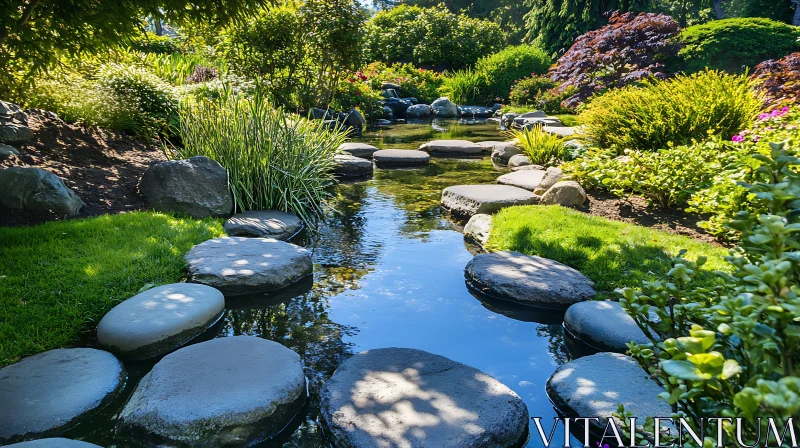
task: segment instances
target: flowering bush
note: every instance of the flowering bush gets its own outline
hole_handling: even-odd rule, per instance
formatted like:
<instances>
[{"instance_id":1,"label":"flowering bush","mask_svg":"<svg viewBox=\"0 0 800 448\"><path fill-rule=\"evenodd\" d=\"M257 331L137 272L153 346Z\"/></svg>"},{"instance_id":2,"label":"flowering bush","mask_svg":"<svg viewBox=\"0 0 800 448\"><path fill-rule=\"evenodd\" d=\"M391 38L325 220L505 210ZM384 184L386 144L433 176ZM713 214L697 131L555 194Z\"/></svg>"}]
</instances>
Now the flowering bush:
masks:
<instances>
[{"instance_id":1,"label":"flowering bush","mask_svg":"<svg viewBox=\"0 0 800 448\"><path fill-rule=\"evenodd\" d=\"M796 103L800 102L800 52L795 52L784 57L778 60L768 60L761 63L756 66L751 77L759 82L759 89L765 94L765 101L768 106L777 105L787 103Z\"/></svg>"},{"instance_id":2,"label":"flowering bush","mask_svg":"<svg viewBox=\"0 0 800 448\"><path fill-rule=\"evenodd\" d=\"M399 85L402 94L413 97L424 103L432 103L438 96L438 90L443 81L443 76L435 71L416 67L412 64L395 63L388 65L382 62L372 62L361 73L367 77L367 81L373 89L379 90L382 83L389 82Z\"/></svg>"},{"instance_id":3,"label":"flowering bush","mask_svg":"<svg viewBox=\"0 0 800 448\"><path fill-rule=\"evenodd\" d=\"M380 118L382 114L382 107L380 103L382 98L379 92L371 88L370 84L368 84L366 75L359 71L338 85L331 107L332 109L345 112L351 109L358 109L364 116L365 120L372 120Z\"/></svg>"}]
</instances>

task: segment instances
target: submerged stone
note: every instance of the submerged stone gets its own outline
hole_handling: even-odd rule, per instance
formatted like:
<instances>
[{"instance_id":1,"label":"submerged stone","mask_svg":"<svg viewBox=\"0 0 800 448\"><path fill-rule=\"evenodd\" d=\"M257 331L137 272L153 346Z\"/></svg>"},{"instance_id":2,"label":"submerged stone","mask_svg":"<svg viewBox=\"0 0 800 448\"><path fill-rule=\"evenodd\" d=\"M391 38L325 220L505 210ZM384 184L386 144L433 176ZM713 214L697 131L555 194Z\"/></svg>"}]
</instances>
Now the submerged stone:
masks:
<instances>
[{"instance_id":1,"label":"submerged stone","mask_svg":"<svg viewBox=\"0 0 800 448\"><path fill-rule=\"evenodd\" d=\"M224 227L225 231L231 236L257 237L270 238L281 240L288 240L295 236L304 226L303 222L296 216L292 214L275 210L251 210L233 216L225 222Z\"/></svg>"}]
</instances>

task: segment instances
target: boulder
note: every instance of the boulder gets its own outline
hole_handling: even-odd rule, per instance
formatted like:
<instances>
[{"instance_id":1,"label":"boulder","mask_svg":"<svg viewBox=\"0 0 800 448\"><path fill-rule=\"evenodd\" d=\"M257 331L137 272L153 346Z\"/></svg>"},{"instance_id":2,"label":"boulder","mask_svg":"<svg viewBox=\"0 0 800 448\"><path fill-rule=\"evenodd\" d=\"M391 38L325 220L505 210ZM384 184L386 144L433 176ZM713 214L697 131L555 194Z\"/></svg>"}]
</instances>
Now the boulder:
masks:
<instances>
[{"instance_id":1,"label":"boulder","mask_svg":"<svg viewBox=\"0 0 800 448\"><path fill-rule=\"evenodd\" d=\"M366 124L366 122L363 116L359 111L355 109L351 109L350 111L345 114L344 123L348 126L360 129Z\"/></svg>"},{"instance_id":2,"label":"boulder","mask_svg":"<svg viewBox=\"0 0 800 448\"><path fill-rule=\"evenodd\" d=\"M468 218L477 214L492 214L506 207L516 205L529 205L538 202L531 192L515 187L503 185L459 185L445 188L442 193L441 203L444 208L459 217Z\"/></svg>"},{"instance_id":3,"label":"boulder","mask_svg":"<svg viewBox=\"0 0 800 448\"><path fill-rule=\"evenodd\" d=\"M380 87L381 90L386 90L390 89L392 90L399 91L401 90L401 86L395 83L387 82L383 82Z\"/></svg>"},{"instance_id":4,"label":"boulder","mask_svg":"<svg viewBox=\"0 0 800 448\"><path fill-rule=\"evenodd\" d=\"M508 143L504 141L482 141L480 142L476 142L477 145L481 146L483 152L492 153L495 147L499 145L504 145Z\"/></svg>"},{"instance_id":5,"label":"boulder","mask_svg":"<svg viewBox=\"0 0 800 448\"><path fill-rule=\"evenodd\" d=\"M185 256L190 276L194 282L204 284L218 289L227 295L245 294L263 292L279 289L312 274L313 267L311 253L307 250L293 244L273 239L237 237L223 237L209 240L193 247Z\"/></svg>"},{"instance_id":6,"label":"boulder","mask_svg":"<svg viewBox=\"0 0 800 448\"><path fill-rule=\"evenodd\" d=\"M439 118L457 118L459 114L458 106L452 102L446 97L440 97L431 104L432 110L433 115Z\"/></svg>"},{"instance_id":7,"label":"boulder","mask_svg":"<svg viewBox=\"0 0 800 448\"><path fill-rule=\"evenodd\" d=\"M496 145L493 150L491 157L492 161L498 164L507 166L508 162L512 156L520 154L524 154L524 151L513 142L506 142L501 145Z\"/></svg>"},{"instance_id":8,"label":"boulder","mask_svg":"<svg viewBox=\"0 0 800 448\"><path fill-rule=\"evenodd\" d=\"M333 173L339 176L348 177L364 177L372 175L373 171L373 163L369 160L357 157L347 154L339 154L334 156L335 162L335 166Z\"/></svg>"},{"instance_id":9,"label":"boulder","mask_svg":"<svg viewBox=\"0 0 800 448\"><path fill-rule=\"evenodd\" d=\"M103 448L97 445L81 441L62 438L47 438L45 439L40 439L17 443L5 446L5 448Z\"/></svg>"},{"instance_id":10,"label":"boulder","mask_svg":"<svg viewBox=\"0 0 800 448\"><path fill-rule=\"evenodd\" d=\"M338 150L343 153L346 153L352 156L357 157L368 159L371 159L374 152L378 151L378 148L374 146L368 144L355 142L347 142L349 143L344 143L339 146Z\"/></svg>"},{"instance_id":11,"label":"boulder","mask_svg":"<svg viewBox=\"0 0 800 448\"><path fill-rule=\"evenodd\" d=\"M221 292L209 286L189 283L177 283L160 286L147 290L124 301L112 308L101 320L97 328L97 340L101 347L126 359L141 360L163 355L184 345L207 330L221 318L225 309L225 299Z\"/></svg>"},{"instance_id":12,"label":"boulder","mask_svg":"<svg viewBox=\"0 0 800 448\"><path fill-rule=\"evenodd\" d=\"M513 123L516 118L521 114L513 113L506 113L501 116L501 124L505 126L506 127L510 127Z\"/></svg>"},{"instance_id":13,"label":"boulder","mask_svg":"<svg viewBox=\"0 0 800 448\"><path fill-rule=\"evenodd\" d=\"M513 168L511 168L512 172L520 171L535 170L545 171L545 167L541 165L526 165L522 166L517 166Z\"/></svg>"},{"instance_id":14,"label":"boulder","mask_svg":"<svg viewBox=\"0 0 800 448\"><path fill-rule=\"evenodd\" d=\"M0 121L0 143L17 143L26 142L32 140L34 136L33 131L23 124L12 121Z\"/></svg>"},{"instance_id":15,"label":"boulder","mask_svg":"<svg viewBox=\"0 0 800 448\"><path fill-rule=\"evenodd\" d=\"M386 149L378 151L373 154L373 159L378 167L389 167L406 166L425 165L430 162L430 156L426 152L417 150Z\"/></svg>"},{"instance_id":16,"label":"boulder","mask_svg":"<svg viewBox=\"0 0 800 448\"><path fill-rule=\"evenodd\" d=\"M528 429L528 411L520 397L506 386L490 376L476 369L441 356L418 350L403 348L381 348L360 353L343 362L324 386L320 395L320 419L334 446L358 448L376 447L437 448L471 448L488 447L507 448L519 446L526 440Z\"/></svg>"},{"instance_id":17,"label":"boulder","mask_svg":"<svg viewBox=\"0 0 800 448\"><path fill-rule=\"evenodd\" d=\"M516 118L528 119L537 118L548 118L547 114L543 111L539 110L534 110L536 111L533 111L518 115L517 116Z\"/></svg>"},{"instance_id":18,"label":"boulder","mask_svg":"<svg viewBox=\"0 0 800 448\"><path fill-rule=\"evenodd\" d=\"M530 159L527 155L523 154L516 154L509 159L508 163L508 167L512 169L524 166L533 165Z\"/></svg>"},{"instance_id":19,"label":"boulder","mask_svg":"<svg viewBox=\"0 0 800 448\"><path fill-rule=\"evenodd\" d=\"M434 140L420 146L420 150L436 155L451 156L461 156L480 155L484 149L480 145L466 140Z\"/></svg>"},{"instance_id":20,"label":"boulder","mask_svg":"<svg viewBox=\"0 0 800 448\"><path fill-rule=\"evenodd\" d=\"M601 421L589 420L591 433L602 435L608 418L613 418L613 413L617 411L618 404L623 403L626 412L631 412L638 422L644 422L647 417L669 417L672 413L671 406L657 396L664 391L634 359L615 353L600 353L570 361L560 366L547 381L546 388L548 396L561 413L569 417L599 417ZM621 427L621 422L617 422L617 426Z\"/></svg>"},{"instance_id":21,"label":"boulder","mask_svg":"<svg viewBox=\"0 0 800 448\"><path fill-rule=\"evenodd\" d=\"M224 225L224 229L229 236L269 238L280 240L289 240L300 232L304 226L303 222L296 216L292 214L280 211L272 210L251 210L233 216L226 221Z\"/></svg>"},{"instance_id":22,"label":"boulder","mask_svg":"<svg viewBox=\"0 0 800 448\"><path fill-rule=\"evenodd\" d=\"M334 118L335 113L321 108L312 107L309 112L309 117L313 119L327 120Z\"/></svg>"},{"instance_id":23,"label":"boulder","mask_svg":"<svg viewBox=\"0 0 800 448\"><path fill-rule=\"evenodd\" d=\"M27 116L18 105L13 103L2 101L0 99L0 118L8 120L14 120L18 121L22 123L26 123L28 118Z\"/></svg>"},{"instance_id":24,"label":"boulder","mask_svg":"<svg viewBox=\"0 0 800 448\"><path fill-rule=\"evenodd\" d=\"M421 104L416 104L409 107L406 111L406 116L413 118L426 118L431 116L432 110L431 105Z\"/></svg>"},{"instance_id":25,"label":"boulder","mask_svg":"<svg viewBox=\"0 0 800 448\"><path fill-rule=\"evenodd\" d=\"M552 260L541 257L503 251L475 256L465 267L465 275L468 285L491 297L543 308L566 310L570 305L592 298L595 294L593 282L575 269Z\"/></svg>"},{"instance_id":26,"label":"boulder","mask_svg":"<svg viewBox=\"0 0 800 448\"><path fill-rule=\"evenodd\" d=\"M478 243L482 246L486 246L489 238L492 224L492 216L487 214L478 214L471 217L464 228L464 235L470 239Z\"/></svg>"},{"instance_id":27,"label":"boulder","mask_svg":"<svg viewBox=\"0 0 800 448\"><path fill-rule=\"evenodd\" d=\"M459 106L460 116L467 118L489 118L494 114L494 110L490 108L479 106Z\"/></svg>"},{"instance_id":28,"label":"boulder","mask_svg":"<svg viewBox=\"0 0 800 448\"><path fill-rule=\"evenodd\" d=\"M399 98L388 98L383 101L383 105L389 108L392 112L393 118L404 117L407 110L412 105L410 101L403 100Z\"/></svg>"},{"instance_id":29,"label":"boulder","mask_svg":"<svg viewBox=\"0 0 800 448\"><path fill-rule=\"evenodd\" d=\"M0 143L0 159L15 157L21 154L20 153L19 150L11 146L4 144Z\"/></svg>"},{"instance_id":30,"label":"boulder","mask_svg":"<svg viewBox=\"0 0 800 448\"><path fill-rule=\"evenodd\" d=\"M504 106L500 103L494 103L492 106L492 110L495 111L495 112L500 110Z\"/></svg>"},{"instance_id":31,"label":"boulder","mask_svg":"<svg viewBox=\"0 0 800 448\"><path fill-rule=\"evenodd\" d=\"M119 415L118 429L157 446L251 446L280 432L301 409L305 400L305 379L300 357L294 352L278 343L261 338L248 336L236 336L216 339L186 347L166 356L141 380Z\"/></svg>"},{"instance_id":32,"label":"boulder","mask_svg":"<svg viewBox=\"0 0 800 448\"><path fill-rule=\"evenodd\" d=\"M500 176L497 180L498 183L504 185L510 185L530 191L535 190L545 176L546 172L541 170L523 170L509 173Z\"/></svg>"},{"instance_id":33,"label":"boulder","mask_svg":"<svg viewBox=\"0 0 800 448\"><path fill-rule=\"evenodd\" d=\"M0 369L0 415L2 419L0 426L0 443L11 443L25 439L61 433L84 421L115 398L124 385L126 375L122 363L110 353L90 348L72 348L51 350L26 358L19 362Z\"/></svg>"},{"instance_id":34,"label":"boulder","mask_svg":"<svg viewBox=\"0 0 800 448\"><path fill-rule=\"evenodd\" d=\"M546 171L545 177L541 181L538 187L534 190L534 194L541 195L545 193L549 189L563 178L563 172L560 168L556 167L549 167Z\"/></svg>"},{"instance_id":35,"label":"boulder","mask_svg":"<svg viewBox=\"0 0 800 448\"><path fill-rule=\"evenodd\" d=\"M588 301L575 304L569 307L564 317L564 328L576 339L599 351L625 353L628 349L626 344L633 341L642 344L650 342L644 332L639 328L635 322L624 310L618 302L604 301Z\"/></svg>"},{"instance_id":36,"label":"boulder","mask_svg":"<svg viewBox=\"0 0 800 448\"><path fill-rule=\"evenodd\" d=\"M231 213L234 205L228 182L227 171L216 161L203 156L196 156L188 159L168 161L155 164L146 170L140 182L140 190L147 201L155 210L182 213L197 218L226 215Z\"/></svg>"},{"instance_id":37,"label":"boulder","mask_svg":"<svg viewBox=\"0 0 800 448\"><path fill-rule=\"evenodd\" d=\"M551 205L574 206L581 205L586 201L587 197L583 188L576 181L559 181L545 192L541 198L541 203L545 205Z\"/></svg>"},{"instance_id":38,"label":"boulder","mask_svg":"<svg viewBox=\"0 0 800 448\"><path fill-rule=\"evenodd\" d=\"M53 173L38 168L24 167L11 167L0 171L0 204L8 208L19 209L34 213L53 213L61 217L77 215L85 204L75 192L67 187L61 179Z\"/></svg>"}]
</instances>

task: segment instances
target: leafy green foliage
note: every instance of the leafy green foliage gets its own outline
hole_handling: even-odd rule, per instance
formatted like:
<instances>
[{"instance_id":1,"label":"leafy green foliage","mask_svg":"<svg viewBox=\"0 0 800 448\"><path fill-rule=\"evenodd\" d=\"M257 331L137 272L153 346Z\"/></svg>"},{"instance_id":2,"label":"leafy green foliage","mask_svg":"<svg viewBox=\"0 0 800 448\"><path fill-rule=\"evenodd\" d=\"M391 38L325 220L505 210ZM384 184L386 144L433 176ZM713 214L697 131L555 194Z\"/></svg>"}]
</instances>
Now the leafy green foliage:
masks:
<instances>
[{"instance_id":1,"label":"leafy green foliage","mask_svg":"<svg viewBox=\"0 0 800 448\"><path fill-rule=\"evenodd\" d=\"M358 109L367 121L380 118L383 113L383 109L380 102L383 98L377 90L373 90L370 85L359 77L360 71L357 75L350 78L338 85L331 108L340 111L348 111L352 109Z\"/></svg>"},{"instance_id":2,"label":"leafy green foliage","mask_svg":"<svg viewBox=\"0 0 800 448\"><path fill-rule=\"evenodd\" d=\"M464 105L486 103L486 97L484 92L485 86L485 78L478 72L471 69L465 69L447 73L443 80L443 83L439 91L442 95L447 97L456 104Z\"/></svg>"},{"instance_id":3,"label":"leafy green foliage","mask_svg":"<svg viewBox=\"0 0 800 448\"><path fill-rule=\"evenodd\" d=\"M382 83L389 82L400 85L400 95L417 98L422 103L429 104L439 97L438 91L443 82L443 76L438 72L416 67L412 64L395 63L388 65L382 62L373 62L363 69L362 73L367 76L368 81L373 89L379 90Z\"/></svg>"},{"instance_id":4,"label":"leafy green foliage","mask_svg":"<svg viewBox=\"0 0 800 448\"><path fill-rule=\"evenodd\" d=\"M626 87L608 92L593 99L581 114L589 140L602 148L631 149L646 151L666 148L672 145L684 145L703 140L710 135L719 135L727 139L740 130L749 126L762 104L760 96L756 94L750 81L744 76L729 75L714 71L705 71L688 76L678 76L670 80L645 82L643 87Z\"/></svg>"},{"instance_id":5,"label":"leafy green foliage","mask_svg":"<svg viewBox=\"0 0 800 448\"><path fill-rule=\"evenodd\" d=\"M544 131L541 126L536 126L530 129L514 130L506 132L507 137L517 142L517 144L531 160L532 164L546 166L550 166L557 165L566 158L567 152L564 145L564 140L558 136L549 133Z\"/></svg>"},{"instance_id":6,"label":"leafy green foliage","mask_svg":"<svg viewBox=\"0 0 800 448\"><path fill-rule=\"evenodd\" d=\"M540 48L528 45L520 45L505 48L504 50L482 58L475 64L475 70L485 78L485 84L484 93L490 101L499 102L508 98L511 87L517 81L527 76L545 74L552 62L551 58Z\"/></svg>"},{"instance_id":7,"label":"leafy green foliage","mask_svg":"<svg viewBox=\"0 0 800 448\"><path fill-rule=\"evenodd\" d=\"M679 53L683 70L690 72L697 72L706 68L726 71L730 73L741 73L765 60L780 58L798 49L797 42L800 32L797 27L763 18L733 18L714 21L705 24L688 27L680 33L679 40L683 46Z\"/></svg>"},{"instance_id":8,"label":"leafy green foliage","mask_svg":"<svg viewBox=\"0 0 800 448\"><path fill-rule=\"evenodd\" d=\"M512 86L509 97L511 104L518 105L536 105L542 94L551 89L556 87L560 84L544 76L532 76L519 80Z\"/></svg>"},{"instance_id":9,"label":"leafy green foliage","mask_svg":"<svg viewBox=\"0 0 800 448\"><path fill-rule=\"evenodd\" d=\"M159 36L150 32L146 32L130 39L129 47L133 50L144 53L163 54L181 53L181 49L176 39L166 36Z\"/></svg>"}]
</instances>

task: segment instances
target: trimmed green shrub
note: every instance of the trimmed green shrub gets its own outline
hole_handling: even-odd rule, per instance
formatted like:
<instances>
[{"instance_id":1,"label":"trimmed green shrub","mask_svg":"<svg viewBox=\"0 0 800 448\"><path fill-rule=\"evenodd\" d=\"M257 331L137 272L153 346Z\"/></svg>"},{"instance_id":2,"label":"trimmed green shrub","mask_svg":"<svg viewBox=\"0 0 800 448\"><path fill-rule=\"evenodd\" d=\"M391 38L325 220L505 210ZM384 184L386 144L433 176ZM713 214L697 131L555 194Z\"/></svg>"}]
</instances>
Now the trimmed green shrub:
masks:
<instances>
[{"instance_id":1,"label":"trimmed green shrub","mask_svg":"<svg viewBox=\"0 0 800 448\"><path fill-rule=\"evenodd\" d=\"M554 81L549 78L541 76L531 76L517 81L512 87L509 96L510 103L514 105L536 105L542 94L551 89L556 87L560 84Z\"/></svg>"},{"instance_id":2,"label":"trimmed green shrub","mask_svg":"<svg viewBox=\"0 0 800 448\"><path fill-rule=\"evenodd\" d=\"M492 102L501 102L509 98L510 89L514 83L528 76L545 74L552 62L550 56L541 49L530 45L519 45L510 47L486 57L481 58L475 65L475 70L485 77L485 89L484 93Z\"/></svg>"},{"instance_id":3,"label":"trimmed green shrub","mask_svg":"<svg viewBox=\"0 0 800 448\"><path fill-rule=\"evenodd\" d=\"M177 39L171 38L167 36L159 36L153 33L147 32L131 39L129 47L134 50L144 53L161 54L171 54L181 52L181 49L178 44Z\"/></svg>"},{"instance_id":4,"label":"trimmed green shrub","mask_svg":"<svg viewBox=\"0 0 800 448\"><path fill-rule=\"evenodd\" d=\"M544 131L541 126L536 126L530 129L515 130L507 132L506 136L516 141L530 159L532 163L536 165L551 166L556 165L565 160L567 153L563 139L557 136Z\"/></svg>"},{"instance_id":5,"label":"trimmed green shrub","mask_svg":"<svg viewBox=\"0 0 800 448\"><path fill-rule=\"evenodd\" d=\"M683 70L690 73L707 69L722 70L732 73L741 73L765 60L780 58L798 49L797 40L800 35L798 27L764 18L731 18L688 27L680 33L679 40L683 46L678 55L681 60L681 66Z\"/></svg>"},{"instance_id":6,"label":"trimmed green shrub","mask_svg":"<svg viewBox=\"0 0 800 448\"><path fill-rule=\"evenodd\" d=\"M762 105L761 96L754 91L752 82L742 75L730 75L714 71L705 71L688 76L680 76L664 81L648 81L641 87L630 86L610 91L592 100L581 115L589 141L603 148L614 148L619 154L625 149L648 151L666 148L672 145L685 145L704 140L710 135L719 135L727 140L737 132L749 126Z\"/></svg>"}]
</instances>

